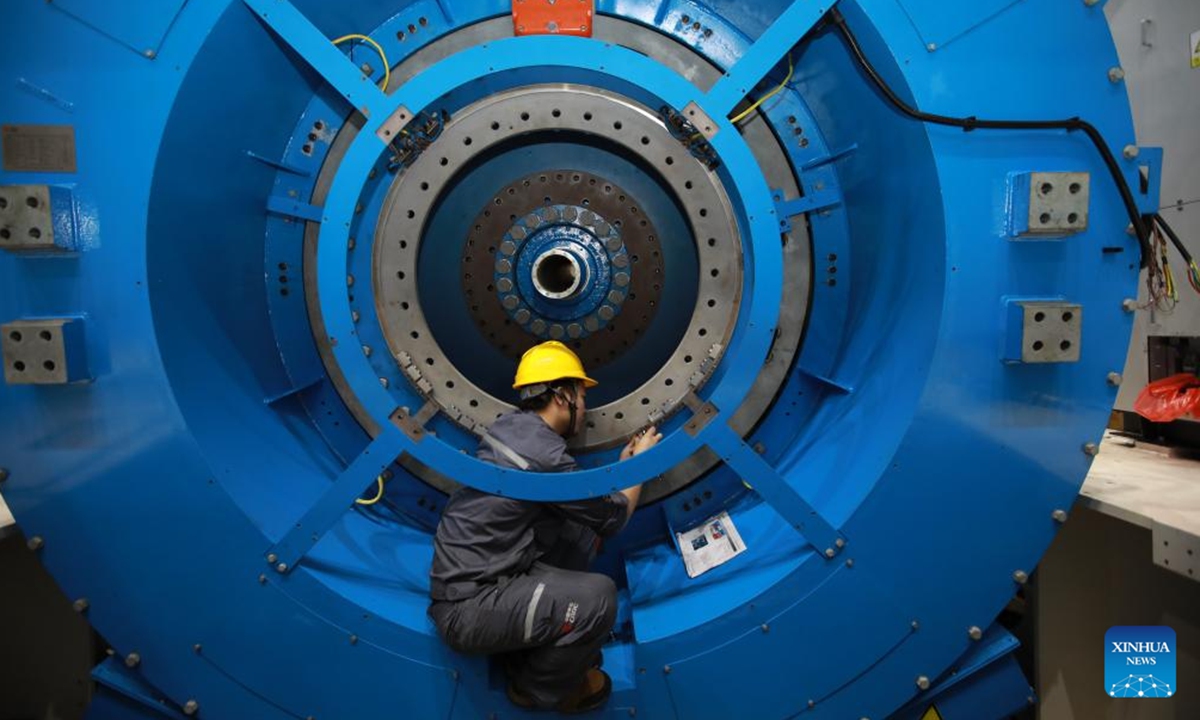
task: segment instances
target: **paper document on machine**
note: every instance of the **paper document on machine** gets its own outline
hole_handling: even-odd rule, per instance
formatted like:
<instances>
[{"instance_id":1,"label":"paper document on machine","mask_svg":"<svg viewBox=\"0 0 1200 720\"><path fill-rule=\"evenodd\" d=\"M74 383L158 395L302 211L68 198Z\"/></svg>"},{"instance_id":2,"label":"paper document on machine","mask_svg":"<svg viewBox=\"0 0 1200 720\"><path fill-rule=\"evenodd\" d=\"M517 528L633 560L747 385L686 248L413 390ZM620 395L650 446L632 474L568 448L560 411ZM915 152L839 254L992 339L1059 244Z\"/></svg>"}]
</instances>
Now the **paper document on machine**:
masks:
<instances>
[{"instance_id":1,"label":"paper document on machine","mask_svg":"<svg viewBox=\"0 0 1200 720\"><path fill-rule=\"evenodd\" d=\"M675 533L689 578L694 578L713 568L725 563L745 551L746 548L741 537L727 512L722 512L691 529L681 533Z\"/></svg>"}]
</instances>

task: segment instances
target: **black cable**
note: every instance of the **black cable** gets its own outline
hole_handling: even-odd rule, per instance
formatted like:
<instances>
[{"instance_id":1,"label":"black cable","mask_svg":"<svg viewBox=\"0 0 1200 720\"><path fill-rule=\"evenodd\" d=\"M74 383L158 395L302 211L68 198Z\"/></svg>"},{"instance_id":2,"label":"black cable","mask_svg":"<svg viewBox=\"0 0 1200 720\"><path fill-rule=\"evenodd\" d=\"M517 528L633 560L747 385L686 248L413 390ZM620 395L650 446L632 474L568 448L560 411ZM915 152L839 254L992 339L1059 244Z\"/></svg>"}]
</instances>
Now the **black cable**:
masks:
<instances>
[{"instance_id":1,"label":"black cable","mask_svg":"<svg viewBox=\"0 0 1200 720\"><path fill-rule=\"evenodd\" d=\"M1148 227L1139 211L1134 197L1117 161L1099 131L1091 124L1077 117L1059 120L1002 120L980 119L974 116L959 118L923 112L906 104L887 84L866 57L856 38L838 9L833 7L828 16L846 42L856 60L885 98L905 115L922 122L962 128L966 133L979 129L1012 130L1037 130L1060 129L1071 132L1078 131L1085 133L1097 149L1117 186L1139 243L1141 255L1141 267L1146 267L1151 250Z\"/></svg>"},{"instance_id":2,"label":"black cable","mask_svg":"<svg viewBox=\"0 0 1200 720\"><path fill-rule=\"evenodd\" d=\"M1153 221L1157 223L1170 240L1184 260L1189 265L1193 262L1193 258L1181 240L1160 214L1156 213L1151 216Z\"/></svg>"}]
</instances>

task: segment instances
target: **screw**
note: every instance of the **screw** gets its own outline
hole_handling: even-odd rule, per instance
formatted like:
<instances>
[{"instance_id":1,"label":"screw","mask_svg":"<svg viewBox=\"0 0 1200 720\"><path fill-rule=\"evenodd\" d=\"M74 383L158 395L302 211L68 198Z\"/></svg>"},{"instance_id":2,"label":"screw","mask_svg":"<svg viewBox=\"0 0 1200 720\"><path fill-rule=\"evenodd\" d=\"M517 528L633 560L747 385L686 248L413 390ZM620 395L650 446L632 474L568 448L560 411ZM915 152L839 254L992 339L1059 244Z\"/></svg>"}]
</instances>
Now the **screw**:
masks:
<instances>
[{"instance_id":1,"label":"screw","mask_svg":"<svg viewBox=\"0 0 1200 720\"><path fill-rule=\"evenodd\" d=\"M927 676L921 675L916 680L916 684L918 688L924 691L929 689L930 685L930 681Z\"/></svg>"},{"instance_id":2,"label":"screw","mask_svg":"<svg viewBox=\"0 0 1200 720\"><path fill-rule=\"evenodd\" d=\"M1125 158L1131 160L1136 158L1139 154L1139 148L1136 146L1131 144L1124 147L1122 153Z\"/></svg>"},{"instance_id":3,"label":"screw","mask_svg":"<svg viewBox=\"0 0 1200 720\"><path fill-rule=\"evenodd\" d=\"M1118 67L1109 68L1108 75L1110 82L1117 83L1124 79L1125 75L1124 68Z\"/></svg>"},{"instance_id":4,"label":"screw","mask_svg":"<svg viewBox=\"0 0 1200 720\"><path fill-rule=\"evenodd\" d=\"M86 611L89 607L89 601L85 598L81 598L73 601L73 609L78 613L82 613Z\"/></svg>"},{"instance_id":5,"label":"screw","mask_svg":"<svg viewBox=\"0 0 1200 720\"><path fill-rule=\"evenodd\" d=\"M1137 303L1136 299L1131 298L1127 298L1123 300L1122 305L1123 310L1128 313L1134 313L1137 309Z\"/></svg>"},{"instance_id":6,"label":"screw","mask_svg":"<svg viewBox=\"0 0 1200 720\"><path fill-rule=\"evenodd\" d=\"M1092 442L1088 442L1083 445L1082 449L1085 454L1089 456L1096 456L1099 452L1099 448L1097 444Z\"/></svg>"},{"instance_id":7,"label":"screw","mask_svg":"<svg viewBox=\"0 0 1200 720\"><path fill-rule=\"evenodd\" d=\"M1023 585L1027 583L1028 579L1028 574L1022 570L1018 570L1013 573L1013 579L1017 584Z\"/></svg>"},{"instance_id":8,"label":"screw","mask_svg":"<svg viewBox=\"0 0 1200 720\"><path fill-rule=\"evenodd\" d=\"M44 541L42 537L38 536L32 536L27 542L27 547L32 551L39 551L44 545Z\"/></svg>"},{"instance_id":9,"label":"screw","mask_svg":"<svg viewBox=\"0 0 1200 720\"><path fill-rule=\"evenodd\" d=\"M287 563L283 562L279 562L275 567L276 571L280 573L284 573L287 571L288 567Z\"/></svg>"},{"instance_id":10,"label":"screw","mask_svg":"<svg viewBox=\"0 0 1200 720\"><path fill-rule=\"evenodd\" d=\"M983 634L982 630L977 626L973 626L968 629L968 634L971 639L976 641L980 640Z\"/></svg>"},{"instance_id":11,"label":"screw","mask_svg":"<svg viewBox=\"0 0 1200 720\"><path fill-rule=\"evenodd\" d=\"M1109 372L1107 376L1107 383L1113 386L1118 386L1122 384L1123 378L1121 374L1115 371L1113 372Z\"/></svg>"},{"instance_id":12,"label":"screw","mask_svg":"<svg viewBox=\"0 0 1200 720\"><path fill-rule=\"evenodd\" d=\"M1065 523L1068 518L1068 515L1066 511L1061 509L1057 509L1052 512L1052 519L1059 523Z\"/></svg>"},{"instance_id":13,"label":"screw","mask_svg":"<svg viewBox=\"0 0 1200 720\"><path fill-rule=\"evenodd\" d=\"M270 565L274 563L279 559L275 553L271 553L267 555L267 561Z\"/></svg>"},{"instance_id":14,"label":"screw","mask_svg":"<svg viewBox=\"0 0 1200 720\"><path fill-rule=\"evenodd\" d=\"M927 50L930 52L934 52L937 48L937 44L935 43L929 43L927 46Z\"/></svg>"},{"instance_id":15,"label":"screw","mask_svg":"<svg viewBox=\"0 0 1200 720\"><path fill-rule=\"evenodd\" d=\"M185 704L183 708L184 714L190 716L196 714L199 708L199 705L197 701L193 699L189 699Z\"/></svg>"},{"instance_id":16,"label":"screw","mask_svg":"<svg viewBox=\"0 0 1200 720\"><path fill-rule=\"evenodd\" d=\"M130 652L126 657L124 662L128 668L133 668L140 664L141 660L140 655L135 652Z\"/></svg>"}]
</instances>

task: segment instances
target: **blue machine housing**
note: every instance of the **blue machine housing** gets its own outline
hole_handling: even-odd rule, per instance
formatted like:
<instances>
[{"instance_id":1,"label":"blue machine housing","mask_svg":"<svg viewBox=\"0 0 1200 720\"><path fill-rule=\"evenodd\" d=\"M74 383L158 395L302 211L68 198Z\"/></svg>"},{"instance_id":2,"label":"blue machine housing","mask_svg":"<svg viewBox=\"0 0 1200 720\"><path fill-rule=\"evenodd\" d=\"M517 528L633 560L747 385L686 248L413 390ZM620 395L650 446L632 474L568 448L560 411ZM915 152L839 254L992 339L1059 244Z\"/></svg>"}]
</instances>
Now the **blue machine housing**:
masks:
<instances>
[{"instance_id":1,"label":"blue machine housing","mask_svg":"<svg viewBox=\"0 0 1200 720\"><path fill-rule=\"evenodd\" d=\"M915 123L886 103L823 19L823 3L600 0L596 15L649 30L724 72L701 88L664 61L603 39L542 35L480 40L470 33L508 22L507 2L247 0L92 4L62 1L12 8L0 33L0 66L23 81L0 88L0 123L74 126L78 159L75 173L0 172L0 183L70 188L72 217L90 241L75 252L42 256L0 255L0 320L85 316L89 384L0 386L3 495L46 566L118 654L138 653L136 670L105 663L96 679L119 692L95 704L95 717L189 713L212 718L516 717L486 659L457 655L441 643L426 615L431 536L446 494L411 472L421 466L460 483L535 501L594 496L650 479L705 449L721 462L682 489L642 509L599 563L623 588L617 634L605 653L615 692L603 713L654 717L913 718L935 699L971 718L1003 717L1031 693L1010 662L1011 638L990 624L1047 548L1079 489L1115 396L1106 376L1123 365L1131 321L1121 301L1136 294L1138 249L1111 178L1086 137L1057 131L970 132ZM396 112L450 112L498 93L543 83L583 84L680 111L694 101L717 128L710 141L742 240L743 289L730 341L697 398L713 417L695 429L696 408L666 418L662 445L617 467L615 447L581 453L582 471L555 478L498 469L473 460L475 433L441 413L418 432L392 419L414 415L425 400L386 347L372 286L372 238L393 174L383 133ZM910 104L936 114L1005 118L1086 117L1117 150L1135 141L1125 89L1106 75L1117 60L1100 3L843 0L836 5L887 82ZM635 161L583 146L579 169L607 173L646 201L671 260L662 308L640 344L602 371L602 403L635 390L671 352L697 298L689 217ZM781 231L805 227L812 267L803 342L768 410L745 437L728 424L772 350L784 286ZM1006 199L1013 173L1090 172L1089 229L1057 243L1012 242ZM473 336L456 298L459 245L421 255L427 313L486 392L501 393L512 364ZM1010 303L1056 297L1086 308L1078 363L1006 364ZM729 510L749 549L698 579L686 578L673 535L720 510ZM425 227L452 230L495 188L562 152L534 151L481 168ZM772 188L730 114L782 84L760 108L801 193ZM347 32L373 36L396 67L442 38L456 39L453 53L381 93L382 66L368 46L330 43ZM381 474L388 478L384 503L355 505ZM321 187L321 170L335 144L341 157L332 181ZM308 228L320 234L315 257L303 255ZM1123 173L1136 188L1139 160L1125 159ZM319 327L304 289L316 290Z\"/></svg>"}]
</instances>

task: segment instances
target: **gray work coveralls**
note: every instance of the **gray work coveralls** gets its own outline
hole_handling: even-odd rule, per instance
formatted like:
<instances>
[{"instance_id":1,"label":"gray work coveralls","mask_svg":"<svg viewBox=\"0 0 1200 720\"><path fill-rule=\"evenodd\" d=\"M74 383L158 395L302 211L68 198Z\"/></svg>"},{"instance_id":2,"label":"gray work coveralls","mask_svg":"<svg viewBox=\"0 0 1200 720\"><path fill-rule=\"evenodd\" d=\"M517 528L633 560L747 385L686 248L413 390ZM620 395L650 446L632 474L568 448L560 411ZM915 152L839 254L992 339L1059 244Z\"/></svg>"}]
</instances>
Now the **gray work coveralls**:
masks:
<instances>
[{"instance_id":1,"label":"gray work coveralls","mask_svg":"<svg viewBox=\"0 0 1200 720\"><path fill-rule=\"evenodd\" d=\"M589 667L595 666L616 617L616 586L606 575L585 572L595 554L599 538L616 534L626 523L627 499L619 493L581 501L546 503L496 496L464 486L452 495L445 507L434 539L429 614L445 641L457 651L474 654L502 655L511 680L540 705L552 706L576 687ZM564 440L536 413L517 411L498 418L480 444L476 457L499 466L541 472L562 472L577 469Z\"/></svg>"}]
</instances>

